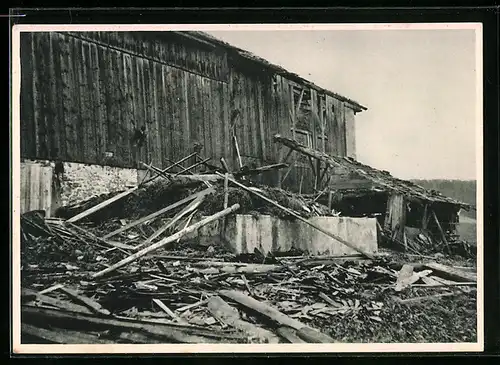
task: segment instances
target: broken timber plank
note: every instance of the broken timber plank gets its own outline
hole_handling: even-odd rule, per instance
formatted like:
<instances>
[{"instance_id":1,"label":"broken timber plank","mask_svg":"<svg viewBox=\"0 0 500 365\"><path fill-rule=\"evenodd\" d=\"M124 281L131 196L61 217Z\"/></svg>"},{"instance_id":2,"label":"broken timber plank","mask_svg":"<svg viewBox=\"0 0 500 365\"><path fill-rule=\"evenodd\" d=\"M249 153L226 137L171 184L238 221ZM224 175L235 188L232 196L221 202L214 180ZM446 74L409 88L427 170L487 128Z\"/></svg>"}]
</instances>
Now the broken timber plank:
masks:
<instances>
[{"instance_id":1,"label":"broken timber plank","mask_svg":"<svg viewBox=\"0 0 500 365\"><path fill-rule=\"evenodd\" d=\"M103 308L100 304L93 300L87 297L78 294L77 292L65 287L62 287L58 289L63 292L69 296L69 297L88 308L92 311L99 314L106 315L110 315L110 312L106 309Z\"/></svg>"},{"instance_id":2,"label":"broken timber plank","mask_svg":"<svg viewBox=\"0 0 500 365\"><path fill-rule=\"evenodd\" d=\"M115 196L103 202L78 214L67 220L67 222L71 223L75 223L75 222L84 218L92 214L113 203L121 199L130 194L138 189L138 187L134 187Z\"/></svg>"},{"instance_id":3,"label":"broken timber plank","mask_svg":"<svg viewBox=\"0 0 500 365\"><path fill-rule=\"evenodd\" d=\"M245 332L254 338L265 339L267 343L279 343L279 338L273 333L265 329L259 327L249 322L242 320L237 309L231 306L220 297L218 296L214 296L209 299L207 307L209 311L215 318L228 325L237 329Z\"/></svg>"},{"instance_id":4,"label":"broken timber plank","mask_svg":"<svg viewBox=\"0 0 500 365\"><path fill-rule=\"evenodd\" d=\"M45 340L53 343L62 344L112 344L116 342L111 339L103 339L97 334L93 334L77 331L54 329L49 329L37 327L26 323L21 323L21 335L28 335L35 338Z\"/></svg>"},{"instance_id":5,"label":"broken timber plank","mask_svg":"<svg viewBox=\"0 0 500 365\"><path fill-rule=\"evenodd\" d=\"M168 167L163 170L162 171L163 174L167 172L173 168L180 165L183 162L196 155L196 152L193 153L183 158L177 162L176 162L172 165ZM157 179L160 175L161 174L156 174L156 175L146 180L144 180L138 185L140 186L153 181Z\"/></svg>"},{"instance_id":6,"label":"broken timber plank","mask_svg":"<svg viewBox=\"0 0 500 365\"><path fill-rule=\"evenodd\" d=\"M163 239L156 243L141 250L111 266L103 270L92 275L93 279L97 278L109 273L134 261L145 255L162 247L169 243L176 241L180 237L192 232L207 224L219 219L225 216L234 212L240 208L240 204L236 204L215 214L200 221L170 236Z\"/></svg>"},{"instance_id":7,"label":"broken timber plank","mask_svg":"<svg viewBox=\"0 0 500 365\"><path fill-rule=\"evenodd\" d=\"M130 319L97 316L94 314L89 314L77 313L23 305L21 308L21 313L24 323L40 327L50 326L53 328L66 328L99 331L111 330L114 332L132 332L145 334L162 339L164 342L193 343L210 343L219 342L216 340L225 339L227 342L234 341L235 334L230 335L216 332L212 329L206 330L196 327L147 321Z\"/></svg>"},{"instance_id":8,"label":"broken timber plank","mask_svg":"<svg viewBox=\"0 0 500 365\"><path fill-rule=\"evenodd\" d=\"M313 223L301 216L295 212L287 208L246 186L231 178L228 178L230 182L255 195L269 203L284 211L298 219L328 236L336 240L350 248L358 252L371 259L375 259L374 255L359 248L349 242L346 241L340 237L332 233ZM224 175L217 173L220 177Z\"/></svg>"},{"instance_id":9,"label":"broken timber plank","mask_svg":"<svg viewBox=\"0 0 500 365\"><path fill-rule=\"evenodd\" d=\"M200 192L198 192L187 197L157 211L137 220L126 225L114 231L103 236L103 239L106 239L123 232L138 225L157 217L184 204L190 201L195 199L201 195L205 195L208 189L207 189Z\"/></svg>"},{"instance_id":10,"label":"broken timber plank","mask_svg":"<svg viewBox=\"0 0 500 365\"><path fill-rule=\"evenodd\" d=\"M307 343L306 341L299 337L296 330L292 328L285 326L281 326L283 327L279 327L276 331L279 335L291 343Z\"/></svg>"},{"instance_id":11,"label":"broken timber plank","mask_svg":"<svg viewBox=\"0 0 500 365\"><path fill-rule=\"evenodd\" d=\"M283 326L288 326L300 332L302 332L303 336L299 335L302 338L309 342L316 343L333 343L334 341L332 338L314 329L307 326L301 322L286 315L267 304L261 302L240 292L232 290L220 290L219 295L234 301L246 308L259 313L271 320ZM308 339L303 338L308 336Z\"/></svg>"},{"instance_id":12,"label":"broken timber plank","mask_svg":"<svg viewBox=\"0 0 500 365\"><path fill-rule=\"evenodd\" d=\"M464 271L448 266L434 262L425 264L425 268L426 267L432 270L436 273L439 273L444 276L452 280L466 282L477 282L477 278L476 274L470 272Z\"/></svg>"},{"instance_id":13,"label":"broken timber plank","mask_svg":"<svg viewBox=\"0 0 500 365\"><path fill-rule=\"evenodd\" d=\"M185 320L181 318L166 306L161 300L157 299L152 299L153 302L161 309L179 323L182 324L189 324Z\"/></svg>"}]
</instances>

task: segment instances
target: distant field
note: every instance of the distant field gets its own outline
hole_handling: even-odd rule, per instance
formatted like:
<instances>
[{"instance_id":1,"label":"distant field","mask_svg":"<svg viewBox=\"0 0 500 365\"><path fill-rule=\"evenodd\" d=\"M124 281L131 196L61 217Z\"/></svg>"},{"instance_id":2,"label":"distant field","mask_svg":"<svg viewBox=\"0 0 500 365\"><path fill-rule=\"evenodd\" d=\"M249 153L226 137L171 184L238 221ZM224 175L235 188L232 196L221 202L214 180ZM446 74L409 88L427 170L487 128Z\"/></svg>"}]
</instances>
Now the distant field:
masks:
<instances>
[{"instance_id":1,"label":"distant field","mask_svg":"<svg viewBox=\"0 0 500 365\"><path fill-rule=\"evenodd\" d=\"M460 218L460 223L458 229L458 235L459 233L461 239L466 241L469 242L476 242L477 238L476 234L477 230L476 220L467 216L461 213Z\"/></svg>"}]
</instances>

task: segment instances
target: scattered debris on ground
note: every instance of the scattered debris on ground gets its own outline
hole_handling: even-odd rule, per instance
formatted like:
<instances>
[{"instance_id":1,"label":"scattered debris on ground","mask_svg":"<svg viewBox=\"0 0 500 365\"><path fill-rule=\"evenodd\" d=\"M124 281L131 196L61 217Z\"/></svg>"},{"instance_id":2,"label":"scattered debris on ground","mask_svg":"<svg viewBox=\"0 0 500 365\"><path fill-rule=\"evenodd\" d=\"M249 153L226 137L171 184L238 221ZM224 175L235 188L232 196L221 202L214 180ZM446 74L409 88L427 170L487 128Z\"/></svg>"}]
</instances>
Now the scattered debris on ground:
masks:
<instances>
[{"instance_id":1,"label":"scattered debris on ground","mask_svg":"<svg viewBox=\"0 0 500 365\"><path fill-rule=\"evenodd\" d=\"M172 174L159 181L147 183L128 191L100 196L58 211L58 218L46 218L38 212L29 212L21 216L21 264L22 306L21 310L23 343L240 343L417 342L476 342L476 276L474 263L470 258L446 263L447 256L392 253L339 257L309 256L303 252L233 254L220 245L200 246L186 235L211 220L221 219L230 214L267 214L288 218L335 215L330 209L314 200L278 189L258 186L245 180L229 184L234 178L217 172L208 179L201 175L186 175L189 183L180 184Z\"/></svg>"}]
</instances>

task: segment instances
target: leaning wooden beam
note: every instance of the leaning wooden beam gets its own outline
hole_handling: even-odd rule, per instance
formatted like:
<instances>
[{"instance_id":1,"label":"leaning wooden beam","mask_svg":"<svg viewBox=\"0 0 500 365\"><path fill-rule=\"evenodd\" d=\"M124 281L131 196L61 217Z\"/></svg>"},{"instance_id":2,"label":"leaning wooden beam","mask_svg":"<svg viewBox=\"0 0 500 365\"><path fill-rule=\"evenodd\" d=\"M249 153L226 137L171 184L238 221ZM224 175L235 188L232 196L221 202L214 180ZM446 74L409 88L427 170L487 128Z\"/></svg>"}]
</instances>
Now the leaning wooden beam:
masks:
<instances>
[{"instance_id":1,"label":"leaning wooden beam","mask_svg":"<svg viewBox=\"0 0 500 365\"><path fill-rule=\"evenodd\" d=\"M194 194L187 197L157 211L137 220L126 225L116 230L105 235L102 239L106 239L116 235L136 226L159 216L184 204L190 201L195 199L199 196L205 194L208 189Z\"/></svg>"},{"instance_id":2,"label":"leaning wooden beam","mask_svg":"<svg viewBox=\"0 0 500 365\"><path fill-rule=\"evenodd\" d=\"M253 190L231 178L228 178L230 182L251 193L282 210L321 232L330 237L336 240L371 259L376 258L372 253L367 252L336 235L311 222L293 211L285 207L261 194ZM220 176L224 176L219 173L216 173Z\"/></svg>"},{"instance_id":3,"label":"leaning wooden beam","mask_svg":"<svg viewBox=\"0 0 500 365\"><path fill-rule=\"evenodd\" d=\"M92 275L93 279L103 276L135 261L143 256L160 248L169 243L176 241L180 237L182 237L189 233L193 232L209 223L210 223L236 211L240 208L240 204L236 204L200 221L170 236L163 239L156 243L141 250L111 266L103 270Z\"/></svg>"},{"instance_id":4,"label":"leaning wooden beam","mask_svg":"<svg viewBox=\"0 0 500 365\"><path fill-rule=\"evenodd\" d=\"M172 164L174 165L169 166L163 170L162 169L162 173L165 173L169 171L173 168L180 165L181 164L185 161L192 157L196 155L196 152L195 152L191 154L174 163ZM153 181L159 177L161 175L156 175L148 179L143 181L140 185L142 185Z\"/></svg>"},{"instance_id":5,"label":"leaning wooden beam","mask_svg":"<svg viewBox=\"0 0 500 365\"><path fill-rule=\"evenodd\" d=\"M240 169L242 166L243 168L243 165L240 152L238 143L237 138L235 134L233 134L233 140L237 156Z\"/></svg>"},{"instance_id":6,"label":"leaning wooden beam","mask_svg":"<svg viewBox=\"0 0 500 365\"><path fill-rule=\"evenodd\" d=\"M434 210L432 210L432 215L439 230L443 240L443 242L445 245L449 245L448 244L445 233L444 232L438 219L436 215Z\"/></svg>"},{"instance_id":7,"label":"leaning wooden beam","mask_svg":"<svg viewBox=\"0 0 500 365\"><path fill-rule=\"evenodd\" d=\"M111 198L84 211L78 214L67 220L67 222L72 223L73 223L87 217L92 214L121 199L129 195L138 189L138 187L135 187L116 195Z\"/></svg>"},{"instance_id":8,"label":"leaning wooden beam","mask_svg":"<svg viewBox=\"0 0 500 365\"><path fill-rule=\"evenodd\" d=\"M268 343L279 343L279 337L270 331L259 327L252 323L242 320L237 309L231 306L220 297L218 296L213 296L209 299L207 307L210 313L216 318L225 324L242 331L254 338L263 339Z\"/></svg>"},{"instance_id":9,"label":"leaning wooden beam","mask_svg":"<svg viewBox=\"0 0 500 365\"><path fill-rule=\"evenodd\" d=\"M159 169L153 166L145 164L144 162L140 162L144 168L145 167L148 170L154 173L159 174L157 175L169 180L170 178L166 173ZM144 185L144 182L143 183Z\"/></svg>"},{"instance_id":10,"label":"leaning wooden beam","mask_svg":"<svg viewBox=\"0 0 500 365\"><path fill-rule=\"evenodd\" d=\"M184 216L194 211L202 202L205 196L206 195L200 195L192 202L186 207L174 216L170 221L165 224L155 232L142 243L135 247L136 250L148 245L171 227Z\"/></svg>"},{"instance_id":11,"label":"leaning wooden beam","mask_svg":"<svg viewBox=\"0 0 500 365\"><path fill-rule=\"evenodd\" d=\"M228 206L228 179L229 175L226 171L225 175L224 184L224 198L223 209L226 209Z\"/></svg>"},{"instance_id":12,"label":"leaning wooden beam","mask_svg":"<svg viewBox=\"0 0 500 365\"><path fill-rule=\"evenodd\" d=\"M206 158L205 160L199 161L192 165L186 168L185 168L178 172L173 175L173 177L179 176L180 175L186 172L188 172L196 167L205 163L212 159L210 158Z\"/></svg>"},{"instance_id":13,"label":"leaning wooden beam","mask_svg":"<svg viewBox=\"0 0 500 365\"><path fill-rule=\"evenodd\" d=\"M244 294L244 293L232 290L221 290L218 294L224 297L236 302L240 305L255 312L257 312L271 320L283 326L287 326L299 331L298 336L309 342L316 343L333 343L334 339L312 328L307 326L301 322L290 317L284 314L277 309ZM309 338L305 339L299 332L306 333Z\"/></svg>"}]
</instances>

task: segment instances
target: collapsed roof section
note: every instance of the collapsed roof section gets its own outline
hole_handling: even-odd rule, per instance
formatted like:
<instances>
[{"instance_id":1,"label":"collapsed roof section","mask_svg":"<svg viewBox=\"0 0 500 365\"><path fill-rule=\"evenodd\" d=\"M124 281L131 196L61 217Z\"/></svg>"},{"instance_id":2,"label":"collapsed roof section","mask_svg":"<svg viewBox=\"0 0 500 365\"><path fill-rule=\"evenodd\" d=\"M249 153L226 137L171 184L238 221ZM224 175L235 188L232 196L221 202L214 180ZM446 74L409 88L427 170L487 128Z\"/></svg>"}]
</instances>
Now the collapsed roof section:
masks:
<instances>
[{"instance_id":1,"label":"collapsed roof section","mask_svg":"<svg viewBox=\"0 0 500 365\"><path fill-rule=\"evenodd\" d=\"M376 169L348 157L336 157L307 147L293 140L278 134L274 136L274 141L279 143L306 156L320 161L333 168L338 167L344 168L357 174L365 178L375 184L369 189L377 191L387 191L400 194L413 199L434 203L442 203L454 205L467 210L474 207L470 205L443 195L437 191L432 190L428 190L412 182L393 177L389 172Z\"/></svg>"}]
</instances>

